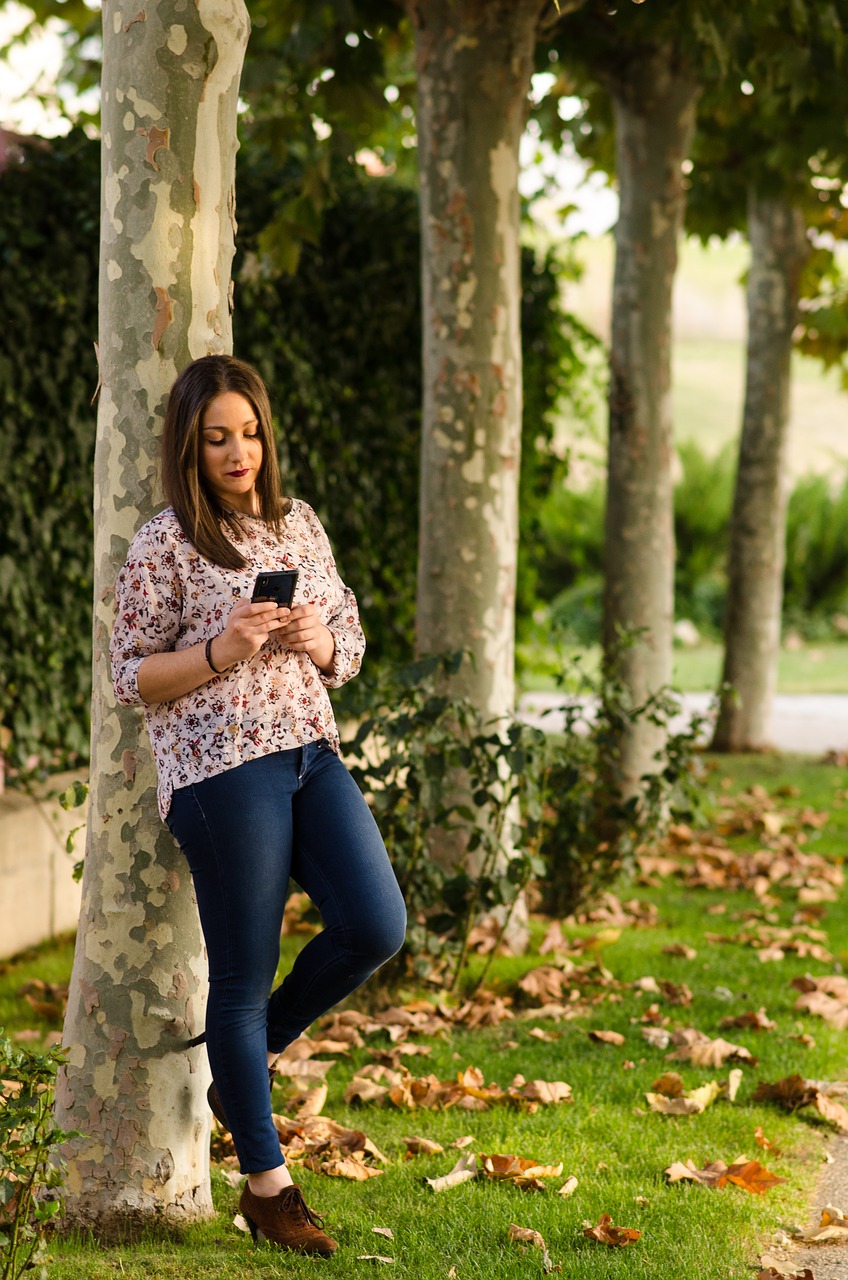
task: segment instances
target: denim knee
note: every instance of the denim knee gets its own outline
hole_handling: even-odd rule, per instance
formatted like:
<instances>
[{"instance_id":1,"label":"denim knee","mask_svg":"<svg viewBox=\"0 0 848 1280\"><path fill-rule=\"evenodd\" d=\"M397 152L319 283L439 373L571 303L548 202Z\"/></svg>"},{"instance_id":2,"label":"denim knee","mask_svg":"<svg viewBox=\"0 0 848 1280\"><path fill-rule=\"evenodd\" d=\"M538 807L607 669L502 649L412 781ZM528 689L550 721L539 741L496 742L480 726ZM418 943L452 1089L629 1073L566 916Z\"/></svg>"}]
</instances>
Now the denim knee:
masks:
<instances>
[{"instance_id":1,"label":"denim knee","mask_svg":"<svg viewBox=\"0 0 848 1280\"><path fill-rule=\"evenodd\" d=\"M375 970L395 955L404 945L407 919L405 906L398 892L398 900L391 911L386 910L371 919L358 921L355 926L349 929L347 940L349 949L358 956L371 963Z\"/></svg>"}]
</instances>

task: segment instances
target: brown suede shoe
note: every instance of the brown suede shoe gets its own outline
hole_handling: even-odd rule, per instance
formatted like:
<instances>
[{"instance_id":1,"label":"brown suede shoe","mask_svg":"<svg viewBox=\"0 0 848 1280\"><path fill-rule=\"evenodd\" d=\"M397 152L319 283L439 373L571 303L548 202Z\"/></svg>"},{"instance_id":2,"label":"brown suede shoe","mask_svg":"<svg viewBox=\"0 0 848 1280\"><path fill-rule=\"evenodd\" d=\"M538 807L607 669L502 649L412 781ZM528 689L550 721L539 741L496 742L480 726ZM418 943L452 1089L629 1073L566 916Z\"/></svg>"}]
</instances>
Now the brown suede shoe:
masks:
<instances>
[{"instance_id":1,"label":"brown suede shoe","mask_svg":"<svg viewBox=\"0 0 848 1280\"><path fill-rule=\"evenodd\" d=\"M230 1128L225 1116L220 1100L217 1089L213 1081L210 1085L207 1094L207 1102L210 1109L215 1117L225 1130L229 1131ZM272 1092L276 1076L276 1066L268 1067L269 1087Z\"/></svg>"},{"instance_id":2,"label":"brown suede shoe","mask_svg":"<svg viewBox=\"0 0 848 1280\"><path fill-rule=\"evenodd\" d=\"M322 1219L308 1208L298 1185L288 1186L275 1196L267 1197L254 1196L246 1183L240 1199L239 1208L247 1223L255 1242L267 1240L279 1246L305 1254L332 1255L338 1248L337 1242L324 1233Z\"/></svg>"}]
</instances>

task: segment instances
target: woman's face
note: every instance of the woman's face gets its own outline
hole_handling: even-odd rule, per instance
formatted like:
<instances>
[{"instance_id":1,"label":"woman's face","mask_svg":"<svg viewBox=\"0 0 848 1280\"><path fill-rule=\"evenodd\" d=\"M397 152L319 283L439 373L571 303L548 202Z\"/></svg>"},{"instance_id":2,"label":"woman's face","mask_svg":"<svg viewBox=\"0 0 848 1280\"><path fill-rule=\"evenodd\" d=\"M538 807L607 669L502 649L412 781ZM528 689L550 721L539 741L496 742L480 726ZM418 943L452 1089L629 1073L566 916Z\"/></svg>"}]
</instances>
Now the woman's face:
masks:
<instances>
[{"instance_id":1,"label":"woman's face","mask_svg":"<svg viewBox=\"0 0 848 1280\"><path fill-rule=\"evenodd\" d=\"M201 436L199 458L200 471L208 486L225 506L246 514L257 514L256 482L264 459L258 418L250 402L237 392L225 392L212 400L202 415L200 426Z\"/></svg>"}]
</instances>

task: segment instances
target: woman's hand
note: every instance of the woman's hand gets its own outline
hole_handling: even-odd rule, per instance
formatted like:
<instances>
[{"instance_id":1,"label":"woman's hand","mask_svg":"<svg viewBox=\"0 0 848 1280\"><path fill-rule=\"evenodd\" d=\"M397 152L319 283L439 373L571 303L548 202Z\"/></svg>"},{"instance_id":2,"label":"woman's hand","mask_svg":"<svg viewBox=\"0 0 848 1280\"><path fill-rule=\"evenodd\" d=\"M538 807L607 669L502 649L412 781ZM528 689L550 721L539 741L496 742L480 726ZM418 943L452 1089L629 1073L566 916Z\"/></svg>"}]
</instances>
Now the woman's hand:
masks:
<instances>
[{"instance_id":1,"label":"woman's hand","mask_svg":"<svg viewBox=\"0 0 848 1280\"><path fill-rule=\"evenodd\" d=\"M305 652L322 672L327 674L331 671L335 649L335 642L332 633L321 621L316 606L310 603L296 606L289 610L283 609L278 612L283 620L279 637L286 647L297 652Z\"/></svg>"},{"instance_id":2,"label":"woman's hand","mask_svg":"<svg viewBox=\"0 0 848 1280\"><path fill-rule=\"evenodd\" d=\"M270 602L241 601L233 607L222 632L212 638L209 653L217 674L221 674L239 662L252 657L262 646L273 632L282 628L289 612ZM206 658L206 643L202 642L187 648L151 654L143 659L138 669L138 690L143 703L157 703L177 699L215 678Z\"/></svg>"},{"instance_id":3,"label":"woman's hand","mask_svg":"<svg viewBox=\"0 0 848 1280\"><path fill-rule=\"evenodd\" d=\"M229 615L224 630L212 641L212 660L215 667L222 670L254 656L273 632L283 627L290 611L269 601L258 602L242 601L234 606Z\"/></svg>"}]
</instances>

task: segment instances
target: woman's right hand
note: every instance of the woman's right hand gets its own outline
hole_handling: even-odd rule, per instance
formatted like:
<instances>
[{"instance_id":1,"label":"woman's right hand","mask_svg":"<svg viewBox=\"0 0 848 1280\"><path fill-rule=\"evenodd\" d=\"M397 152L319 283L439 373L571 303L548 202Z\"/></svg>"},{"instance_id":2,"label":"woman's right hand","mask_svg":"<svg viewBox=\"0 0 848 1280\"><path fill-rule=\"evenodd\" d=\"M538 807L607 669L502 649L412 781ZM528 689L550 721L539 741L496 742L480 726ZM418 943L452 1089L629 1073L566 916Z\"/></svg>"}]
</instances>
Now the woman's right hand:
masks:
<instances>
[{"instance_id":1,"label":"woman's right hand","mask_svg":"<svg viewBox=\"0 0 848 1280\"><path fill-rule=\"evenodd\" d=\"M268 601L259 602L243 601L235 605L230 613L223 631L213 639L211 648L213 665L220 671L254 656L273 632L284 626L291 611Z\"/></svg>"},{"instance_id":2,"label":"woman's right hand","mask_svg":"<svg viewBox=\"0 0 848 1280\"><path fill-rule=\"evenodd\" d=\"M212 639L209 651L216 674L211 670L206 655L206 642L202 641L187 648L153 653L144 658L138 669L138 691L142 701L149 704L175 700L215 678L240 662L254 656L273 632L284 626L290 611L271 602L241 601L234 606L222 631Z\"/></svg>"}]
</instances>

